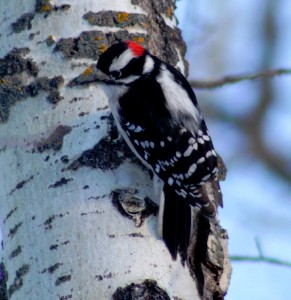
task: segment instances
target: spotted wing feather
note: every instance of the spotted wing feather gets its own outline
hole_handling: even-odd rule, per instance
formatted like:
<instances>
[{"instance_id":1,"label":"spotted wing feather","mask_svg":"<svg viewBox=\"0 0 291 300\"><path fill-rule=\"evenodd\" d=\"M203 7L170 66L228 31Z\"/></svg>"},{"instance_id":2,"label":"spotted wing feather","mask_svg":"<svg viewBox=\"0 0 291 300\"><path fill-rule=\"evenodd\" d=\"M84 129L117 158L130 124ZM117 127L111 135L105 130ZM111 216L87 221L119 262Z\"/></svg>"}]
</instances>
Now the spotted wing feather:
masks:
<instances>
[{"instance_id":1,"label":"spotted wing feather","mask_svg":"<svg viewBox=\"0 0 291 300\"><path fill-rule=\"evenodd\" d=\"M135 84L120 100L120 107L121 125L139 156L148 164L152 167L153 171L168 185L174 189L177 194L184 198L187 198L191 205L204 205L203 200L200 201L201 197L198 188L209 179L216 176L217 170L217 161L216 154L214 149L204 121L200 114L200 121L199 128L195 131L188 129L189 125L189 116L180 115L180 120L175 122L167 109L166 99L160 86L150 77L139 79ZM197 103L192 89L188 94L192 104L196 108ZM180 78L176 81L182 86L182 79ZM187 120L187 125L183 120Z\"/></svg>"}]
</instances>

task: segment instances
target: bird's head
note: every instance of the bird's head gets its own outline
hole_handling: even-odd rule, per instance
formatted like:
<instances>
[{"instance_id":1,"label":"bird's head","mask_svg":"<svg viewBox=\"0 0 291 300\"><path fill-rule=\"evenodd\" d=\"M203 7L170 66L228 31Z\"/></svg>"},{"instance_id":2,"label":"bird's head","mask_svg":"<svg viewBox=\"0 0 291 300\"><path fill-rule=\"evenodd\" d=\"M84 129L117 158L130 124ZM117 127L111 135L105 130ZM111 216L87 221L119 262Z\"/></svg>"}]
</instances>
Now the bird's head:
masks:
<instances>
[{"instance_id":1,"label":"bird's head","mask_svg":"<svg viewBox=\"0 0 291 300\"><path fill-rule=\"evenodd\" d=\"M134 82L142 76L150 73L154 70L155 64L154 60L150 54L139 44L135 42L131 41L126 41L114 44L107 49L100 57L97 64L97 69L98 69L110 77L111 80L120 83L124 83L128 84Z\"/></svg>"}]
</instances>

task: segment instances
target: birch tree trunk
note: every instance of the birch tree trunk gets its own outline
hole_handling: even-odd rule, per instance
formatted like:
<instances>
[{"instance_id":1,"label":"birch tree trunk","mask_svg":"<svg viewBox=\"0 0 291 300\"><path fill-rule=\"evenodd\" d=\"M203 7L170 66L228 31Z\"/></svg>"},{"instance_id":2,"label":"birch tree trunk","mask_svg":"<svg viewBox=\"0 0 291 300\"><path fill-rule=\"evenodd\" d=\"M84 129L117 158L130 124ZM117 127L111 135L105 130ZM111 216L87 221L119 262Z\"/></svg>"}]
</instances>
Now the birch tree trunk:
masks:
<instances>
[{"instance_id":1,"label":"birch tree trunk","mask_svg":"<svg viewBox=\"0 0 291 300\"><path fill-rule=\"evenodd\" d=\"M12 0L0 2L1 35L0 41L0 216L3 241L2 262L0 266L0 299L8 299L113 299L222 299L228 288L230 269L227 252L227 234L215 223L211 224L203 250L203 263L199 263L195 257L198 234L193 240L193 257L184 268L180 261L172 261L171 257L157 233L157 205L153 201L152 184L148 172L134 159L122 141L112 141L116 135L108 109L106 96L97 85L68 88L68 82L78 76L90 76L99 56L115 39L129 39L142 43L158 56L176 66L185 73L188 67L184 60L185 48L173 14L174 5L171 1L135 0L118 1L110 0L72 0L68 2L44 0ZM197 220L197 232L202 229Z\"/></svg>"}]
</instances>

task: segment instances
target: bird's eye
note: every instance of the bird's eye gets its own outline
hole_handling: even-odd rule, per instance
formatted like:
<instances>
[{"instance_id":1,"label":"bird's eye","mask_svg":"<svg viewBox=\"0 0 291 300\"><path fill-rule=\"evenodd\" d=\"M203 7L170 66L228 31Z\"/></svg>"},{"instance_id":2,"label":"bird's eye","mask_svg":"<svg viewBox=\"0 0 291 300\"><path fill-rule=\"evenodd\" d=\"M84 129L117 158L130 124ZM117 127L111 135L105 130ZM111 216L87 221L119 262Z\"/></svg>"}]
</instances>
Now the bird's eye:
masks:
<instances>
[{"instance_id":1,"label":"bird's eye","mask_svg":"<svg viewBox=\"0 0 291 300\"><path fill-rule=\"evenodd\" d=\"M111 76L115 78L119 78L121 75L121 71L112 71L110 74Z\"/></svg>"}]
</instances>

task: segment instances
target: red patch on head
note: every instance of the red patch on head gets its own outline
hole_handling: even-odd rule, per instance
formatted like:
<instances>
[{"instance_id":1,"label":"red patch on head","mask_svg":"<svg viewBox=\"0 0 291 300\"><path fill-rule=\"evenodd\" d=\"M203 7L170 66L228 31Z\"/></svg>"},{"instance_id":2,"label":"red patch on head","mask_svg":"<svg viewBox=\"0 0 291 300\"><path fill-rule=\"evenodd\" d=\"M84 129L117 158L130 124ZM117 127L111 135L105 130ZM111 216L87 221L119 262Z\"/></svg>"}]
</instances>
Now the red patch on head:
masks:
<instances>
[{"instance_id":1,"label":"red patch on head","mask_svg":"<svg viewBox=\"0 0 291 300\"><path fill-rule=\"evenodd\" d=\"M131 41L127 41L125 42L134 54L136 56L142 56L144 53L145 49L139 44L135 42Z\"/></svg>"}]
</instances>

